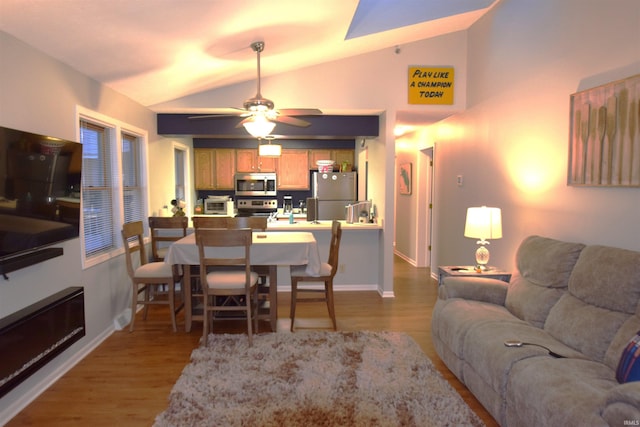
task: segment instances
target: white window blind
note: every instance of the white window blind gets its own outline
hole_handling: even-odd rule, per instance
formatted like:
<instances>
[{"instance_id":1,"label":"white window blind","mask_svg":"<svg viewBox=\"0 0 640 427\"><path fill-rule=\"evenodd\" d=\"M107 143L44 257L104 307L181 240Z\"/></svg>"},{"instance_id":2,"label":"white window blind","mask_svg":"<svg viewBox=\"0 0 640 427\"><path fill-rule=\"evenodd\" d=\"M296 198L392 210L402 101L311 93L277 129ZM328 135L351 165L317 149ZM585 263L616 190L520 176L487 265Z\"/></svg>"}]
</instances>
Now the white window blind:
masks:
<instances>
[{"instance_id":1,"label":"white window blind","mask_svg":"<svg viewBox=\"0 0 640 427\"><path fill-rule=\"evenodd\" d=\"M84 236L84 250L86 258L109 252L115 247L115 237L113 215L112 196L113 192L111 175L112 165L111 147L108 128L81 119L80 124L80 138L83 145L82 196Z\"/></svg>"},{"instance_id":2,"label":"white window blind","mask_svg":"<svg viewBox=\"0 0 640 427\"><path fill-rule=\"evenodd\" d=\"M144 221L144 203L142 182L140 170L141 163L140 159L141 145L140 138L126 133L122 133L122 172L123 194L124 222L139 221Z\"/></svg>"},{"instance_id":3,"label":"white window blind","mask_svg":"<svg viewBox=\"0 0 640 427\"><path fill-rule=\"evenodd\" d=\"M186 195L185 184L185 153L182 149L174 148L175 174L175 199L180 200L185 200Z\"/></svg>"}]
</instances>

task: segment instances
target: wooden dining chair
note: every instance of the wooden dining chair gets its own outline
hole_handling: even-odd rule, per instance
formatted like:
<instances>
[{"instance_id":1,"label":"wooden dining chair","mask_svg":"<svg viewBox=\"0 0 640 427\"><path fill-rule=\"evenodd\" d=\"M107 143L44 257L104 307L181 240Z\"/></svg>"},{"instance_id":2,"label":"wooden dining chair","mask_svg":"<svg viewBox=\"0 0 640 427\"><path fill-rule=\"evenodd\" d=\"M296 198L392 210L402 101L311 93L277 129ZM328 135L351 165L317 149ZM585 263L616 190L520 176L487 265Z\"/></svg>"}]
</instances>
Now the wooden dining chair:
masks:
<instances>
[{"instance_id":1,"label":"wooden dining chair","mask_svg":"<svg viewBox=\"0 0 640 427\"><path fill-rule=\"evenodd\" d=\"M153 216L148 218L149 230L150 228L152 255L152 261L159 262L164 260L170 243L178 240L187 235L188 217L184 216L176 217L157 217Z\"/></svg>"},{"instance_id":2,"label":"wooden dining chair","mask_svg":"<svg viewBox=\"0 0 640 427\"><path fill-rule=\"evenodd\" d=\"M193 216L192 219L194 229L203 228L227 228L227 221L228 217L201 216Z\"/></svg>"},{"instance_id":3,"label":"wooden dining chair","mask_svg":"<svg viewBox=\"0 0 640 427\"><path fill-rule=\"evenodd\" d=\"M121 233L123 241L127 271L132 283L132 297L130 331L134 330L134 322L138 304L144 305L144 319L146 320L149 305L168 305L174 332L177 331L176 318L176 313L182 308L182 304L176 308L175 299L175 283L181 281L177 268L162 262L149 262L146 253L143 236L144 230L142 221L124 223ZM167 299L160 298L160 293L152 293L152 287L167 286ZM144 293L143 301L138 299L139 293Z\"/></svg>"},{"instance_id":4,"label":"wooden dining chair","mask_svg":"<svg viewBox=\"0 0 640 427\"><path fill-rule=\"evenodd\" d=\"M250 257L250 249L252 242L252 229L226 229L196 228L196 242L198 246L200 267L200 280L204 297L203 316L203 341L206 346L210 323L215 319L214 313L223 312L233 312L242 311L246 314L249 345L252 345L252 334L253 329L258 333L257 312L257 287L258 275L251 270ZM218 297L227 297L219 304ZM211 255L211 249L215 249L216 256ZM235 268L229 270L230 265Z\"/></svg>"},{"instance_id":5,"label":"wooden dining chair","mask_svg":"<svg viewBox=\"0 0 640 427\"><path fill-rule=\"evenodd\" d=\"M270 292L269 285L269 266L252 266L252 270L259 274L258 284L258 290L259 312L264 315L259 317L268 318L270 308L268 304ZM231 217L227 218L227 228L233 229L244 228L248 228L254 231L266 231L268 224L268 217L264 216L240 216L236 217Z\"/></svg>"},{"instance_id":6,"label":"wooden dining chair","mask_svg":"<svg viewBox=\"0 0 640 427\"><path fill-rule=\"evenodd\" d=\"M295 266L291 268L291 302L290 315L291 323L290 330L293 331L296 311L296 303L321 302L326 302L328 310L334 330L337 329L334 304L333 285L333 280L338 269L339 249L342 232L340 221L332 221L332 231L328 262L321 265L321 271L319 276L311 276L306 273L306 266ZM324 289L313 288L299 285L304 282L324 282ZM323 293L323 297L312 297L299 295L299 293Z\"/></svg>"}]
</instances>

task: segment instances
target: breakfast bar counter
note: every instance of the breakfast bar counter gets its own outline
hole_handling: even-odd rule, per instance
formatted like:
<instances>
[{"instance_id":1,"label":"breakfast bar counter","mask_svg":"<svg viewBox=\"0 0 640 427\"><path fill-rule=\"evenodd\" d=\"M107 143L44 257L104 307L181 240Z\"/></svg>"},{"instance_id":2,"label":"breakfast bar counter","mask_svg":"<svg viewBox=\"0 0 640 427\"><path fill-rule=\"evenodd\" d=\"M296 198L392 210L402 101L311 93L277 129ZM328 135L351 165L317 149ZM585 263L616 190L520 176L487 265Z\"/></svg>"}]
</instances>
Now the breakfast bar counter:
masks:
<instances>
[{"instance_id":1,"label":"breakfast bar counter","mask_svg":"<svg viewBox=\"0 0 640 427\"><path fill-rule=\"evenodd\" d=\"M382 252L382 226L378 223L349 223L340 220L343 231L340 246L338 271L334 279L334 287L335 291L350 290L372 290L381 292L382 287L382 276L377 266L380 261ZM315 223L295 218L293 224L289 224L288 220L273 221L268 223L268 231L304 231L313 233L317 242L322 261L327 262L331 235L331 220L322 220ZM290 292L290 274L286 267L278 267L278 291Z\"/></svg>"}]
</instances>

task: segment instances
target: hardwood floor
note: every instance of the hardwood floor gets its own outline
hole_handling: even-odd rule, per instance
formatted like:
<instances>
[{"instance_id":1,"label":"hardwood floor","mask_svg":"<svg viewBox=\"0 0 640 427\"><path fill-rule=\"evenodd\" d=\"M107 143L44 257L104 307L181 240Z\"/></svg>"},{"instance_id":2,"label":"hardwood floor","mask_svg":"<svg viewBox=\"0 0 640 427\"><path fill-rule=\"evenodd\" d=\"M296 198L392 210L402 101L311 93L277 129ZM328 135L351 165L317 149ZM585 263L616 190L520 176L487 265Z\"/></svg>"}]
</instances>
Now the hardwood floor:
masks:
<instances>
[{"instance_id":1,"label":"hardwood floor","mask_svg":"<svg viewBox=\"0 0 640 427\"><path fill-rule=\"evenodd\" d=\"M7 424L7 427L32 426L151 426L157 414L165 409L171 388L188 362L191 351L197 347L202 332L201 324L196 323L189 334L184 332L181 313L178 317L179 333L172 332L167 309L163 307L150 307L148 320L143 320L140 312L135 324L136 328L132 334L127 329L115 332L108 339ZM339 330L385 330L406 332L413 337L441 373L488 426L499 425L437 357L431 341L430 320L437 293L437 285L426 268L415 268L396 256L395 261L395 299L383 299L375 292L336 292L336 310ZM296 328L301 329L307 327L318 329L331 325L324 304L304 304L297 307ZM289 293L279 293L278 330L289 334ZM226 321L214 323L214 332L244 333L246 325L244 321ZM260 323L260 332L270 331L267 323Z\"/></svg>"}]
</instances>

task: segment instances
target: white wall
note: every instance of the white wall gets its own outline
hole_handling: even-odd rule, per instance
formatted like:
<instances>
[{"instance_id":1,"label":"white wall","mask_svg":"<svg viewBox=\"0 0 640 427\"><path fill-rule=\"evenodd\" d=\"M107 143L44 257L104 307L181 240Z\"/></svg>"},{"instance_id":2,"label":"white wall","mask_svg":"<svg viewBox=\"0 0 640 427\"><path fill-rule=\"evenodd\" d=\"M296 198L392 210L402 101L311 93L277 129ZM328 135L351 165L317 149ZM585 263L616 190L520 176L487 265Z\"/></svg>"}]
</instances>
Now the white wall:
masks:
<instances>
[{"instance_id":1,"label":"white wall","mask_svg":"<svg viewBox=\"0 0 640 427\"><path fill-rule=\"evenodd\" d=\"M586 1L580 0L545 1L504 0L469 30L468 38L469 66L468 110L430 129L436 143L435 242L435 263L442 265L472 263L476 242L463 237L465 211L468 206L487 205L502 207L504 239L491 242L492 264L511 269L516 248L526 235L538 234L560 239L640 250L640 188L579 188L566 186L569 125L569 95L578 91L640 73L640 2L633 0ZM464 187L456 187L455 179L458 174L465 175Z\"/></svg>"},{"instance_id":2,"label":"white wall","mask_svg":"<svg viewBox=\"0 0 640 427\"><path fill-rule=\"evenodd\" d=\"M76 121L76 104L137 127L149 131L149 149L152 172L154 164L172 157L171 141L157 137L155 114L143 107L0 31L0 56L2 63L0 70L0 125L6 127L75 140L78 125ZM130 287L122 256L83 271L79 238L63 243L64 255L30 267L10 273L8 282L0 279L0 319L69 286L83 286L85 293L86 336L54 360L0 400L0 425L17 409L34 397L34 388L41 382L51 380L50 376L71 363L81 354L113 330L113 319L129 305ZM150 182L151 193L164 194L162 188L168 182L173 182L172 174L155 173ZM173 170L172 160L162 164L161 170ZM161 203L152 196L151 207Z\"/></svg>"}]
</instances>

